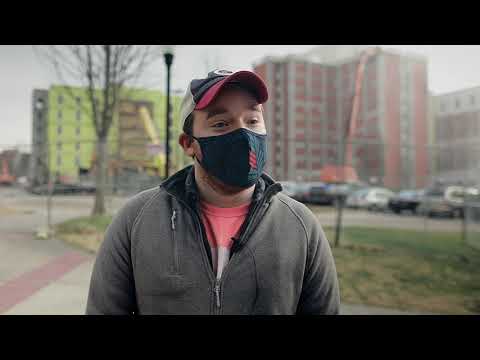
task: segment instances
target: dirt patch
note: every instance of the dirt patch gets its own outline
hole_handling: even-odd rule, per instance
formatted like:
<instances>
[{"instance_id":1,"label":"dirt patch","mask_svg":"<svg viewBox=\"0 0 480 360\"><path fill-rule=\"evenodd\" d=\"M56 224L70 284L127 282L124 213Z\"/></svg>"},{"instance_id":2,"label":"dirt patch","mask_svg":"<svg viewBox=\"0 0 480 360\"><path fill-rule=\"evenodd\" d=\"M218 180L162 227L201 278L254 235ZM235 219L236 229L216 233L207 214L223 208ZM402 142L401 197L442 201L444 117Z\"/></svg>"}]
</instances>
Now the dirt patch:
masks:
<instances>
[{"instance_id":1,"label":"dirt patch","mask_svg":"<svg viewBox=\"0 0 480 360\"><path fill-rule=\"evenodd\" d=\"M64 234L59 236L60 239L70 244L88 251L92 253L97 253L103 239L103 234L97 233L92 233L90 234Z\"/></svg>"}]
</instances>

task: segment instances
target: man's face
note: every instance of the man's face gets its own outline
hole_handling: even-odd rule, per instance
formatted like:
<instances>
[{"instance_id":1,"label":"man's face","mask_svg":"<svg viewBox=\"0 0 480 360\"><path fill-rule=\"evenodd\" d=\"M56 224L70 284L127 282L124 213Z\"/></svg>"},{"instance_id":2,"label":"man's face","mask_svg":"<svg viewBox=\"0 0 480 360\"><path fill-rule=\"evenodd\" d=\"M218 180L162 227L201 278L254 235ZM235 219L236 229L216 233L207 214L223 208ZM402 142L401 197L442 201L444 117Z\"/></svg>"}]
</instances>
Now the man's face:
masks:
<instances>
[{"instance_id":1,"label":"man's face","mask_svg":"<svg viewBox=\"0 0 480 360\"><path fill-rule=\"evenodd\" d=\"M223 135L243 127L259 134L266 134L266 128L261 105L257 101L254 96L245 90L236 86L226 86L212 103L206 108L202 110L194 110L193 135L197 138ZM201 150L198 142L193 141L189 143L183 142L182 146L188 156L196 155L201 161L202 157Z\"/></svg>"},{"instance_id":2,"label":"man's face","mask_svg":"<svg viewBox=\"0 0 480 360\"><path fill-rule=\"evenodd\" d=\"M206 109L194 111L193 132L194 136L199 137L217 136L231 132L240 128L244 128L260 134L266 134L266 129L261 106L251 94L245 90L237 87L226 87L218 96L213 103L209 105Z\"/></svg>"}]
</instances>

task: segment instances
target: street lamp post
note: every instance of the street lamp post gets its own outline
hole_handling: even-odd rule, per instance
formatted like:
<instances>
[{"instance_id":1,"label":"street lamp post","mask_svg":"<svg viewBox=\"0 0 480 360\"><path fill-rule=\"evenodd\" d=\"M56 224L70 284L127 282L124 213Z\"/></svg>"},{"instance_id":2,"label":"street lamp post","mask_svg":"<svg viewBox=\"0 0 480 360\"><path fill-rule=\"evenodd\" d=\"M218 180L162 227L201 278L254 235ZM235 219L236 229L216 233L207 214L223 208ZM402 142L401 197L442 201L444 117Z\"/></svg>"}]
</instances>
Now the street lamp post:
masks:
<instances>
[{"instance_id":1,"label":"street lamp post","mask_svg":"<svg viewBox=\"0 0 480 360\"><path fill-rule=\"evenodd\" d=\"M50 145L46 136L45 137L41 136L46 140L46 147L42 150L46 150L47 164L46 162L47 172L47 187L48 191L47 196L47 239L51 240L52 230L51 212L52 204L52 197L53 187L51 181L51 177L50 168L51 164ZM35 104L35 107L37 111L37 120L43 119L44 114L43 111L44 107L44 103L42 99L38 99ZM37 132L34 136L36 139L39 135ZM34 166L35 172L37 172L36 165ZM41 177L43 181L43 173L43 169ZM46 130L42 128L42 133Z\"/></svg>"},{"instance_id":2,"label":"street lamp post","mask_svg":"<svg viewBox=\"0 0 480 360\"><path fill-rule=\"evenodd\" d=\"M166 132L165 153L166 157L165 170L165 178L169 178L170 160L170 138L171 116L170 93L170 71L174 56L172 49L166 49L164 52L164 58L167 69L167 78L166 101Z\"/></svg>"}]
</instances>

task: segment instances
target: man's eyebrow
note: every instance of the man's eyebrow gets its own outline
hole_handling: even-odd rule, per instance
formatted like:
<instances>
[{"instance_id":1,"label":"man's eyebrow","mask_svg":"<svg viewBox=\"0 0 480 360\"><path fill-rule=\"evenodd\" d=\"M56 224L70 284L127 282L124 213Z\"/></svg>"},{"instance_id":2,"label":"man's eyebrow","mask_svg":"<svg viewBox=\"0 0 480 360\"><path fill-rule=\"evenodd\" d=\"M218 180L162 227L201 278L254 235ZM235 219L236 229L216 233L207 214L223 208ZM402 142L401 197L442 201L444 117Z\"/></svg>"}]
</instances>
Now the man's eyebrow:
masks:
<instances>
[{"instance_id":1,"label":"man's eyebrow","mask_svg":"<svg viewBox=\"0 0 480 360\"><path fill-rule=\"evenodd\" d=\"M251 110L260 111L261 111L261 104L255 103L253 103L250 108Z\"/></svg>"},{"instance_id":2,"label":"man's eyebrow","mask_svg":"<svg viewBox=\"0 0 480 360\"><path fill-rule=\"evenodd\" d=\"M220 107L215 107L217 108L213 108L207 111L207 119L220 114L228 113L228 110L224 108Z\"/></svg>"}]
</instances>

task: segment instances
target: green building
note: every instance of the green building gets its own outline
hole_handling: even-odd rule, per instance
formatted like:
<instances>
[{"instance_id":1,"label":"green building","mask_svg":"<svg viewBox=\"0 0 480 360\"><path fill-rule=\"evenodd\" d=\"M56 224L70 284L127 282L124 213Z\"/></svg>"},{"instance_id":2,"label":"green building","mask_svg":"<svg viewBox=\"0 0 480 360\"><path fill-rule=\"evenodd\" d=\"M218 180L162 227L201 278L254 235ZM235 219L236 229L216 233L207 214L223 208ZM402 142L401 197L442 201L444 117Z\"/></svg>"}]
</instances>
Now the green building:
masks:
<instances>
[{"instance_id":1,"label":"green building","mask_svg":"<svg viewBox=\"0 0 480 360\"><path fill-rule=\"evenodd\" d=\"M90 173L94 165L96 145L96 136L91 108L86 88L53 85L49 90L34 89L32 99L32 157L30 167L30 181L36 185L48 182L48 174L64 182L77 182L80 175ZM133 88L126 88L121 91L118 104L108 136L108 154L110 174L114 170L116 174L126 169L163 177L165 165L164 149L166 114L166 97L161 91ZM189 161L178 144L178 137L181 132L180 116L179 112L181 97L171 95L172 113L171 142L170 141L172 172L183 168ZM141 116L139 110L142 106L147 109L150 121ZM101 101L101 91L96 97Z\"/></svg>"}]
</instances>

